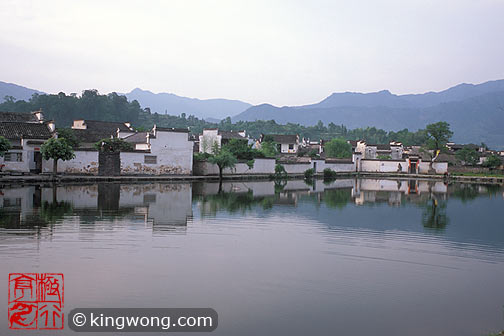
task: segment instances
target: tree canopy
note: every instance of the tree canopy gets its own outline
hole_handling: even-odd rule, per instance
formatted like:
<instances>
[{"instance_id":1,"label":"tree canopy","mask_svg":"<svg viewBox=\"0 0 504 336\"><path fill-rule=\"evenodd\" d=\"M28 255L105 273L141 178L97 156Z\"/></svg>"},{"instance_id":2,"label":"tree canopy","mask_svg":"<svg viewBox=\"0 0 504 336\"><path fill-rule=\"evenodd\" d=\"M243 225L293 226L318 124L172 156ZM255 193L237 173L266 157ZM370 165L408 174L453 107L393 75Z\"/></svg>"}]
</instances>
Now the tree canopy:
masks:
<instances>
[{"instance_id":1,"label":"tree canopy","mask_svg":"<svg viewBox=\"0 0 504 336\"><path fill-rule=\"evenodd\" d=\"M132 144L125 141L121 138L105 138L95 143L94 147L101 152L110 153L125 151L129 151L134 149Z\"/></svg>"},{"instance_id":2,"label":"tree canopy","mask_svg":"<svg viewBox=\"0 0 504 336\"><path fill-rule=\"evenodd\" d=\"M446 122L439 122L435 123L426 125L427 139L427 144L428 148L435 151L444 149L446 144L451 138L453 136L453 132L450 129L450 125Z\"/></svg>"},{"instance_id":3,"label":"tree canopy","mask_svg":"<svg viewBox=\"0 0 504 336\"><path fill-rule=\"evenodd\" d=\"M41 150L42 157L46 160L53 159L54 165L53 172L57 175L57 164L58 160L67 161L75 158L74 150L73 150L72 146L68 143L66 139L62 138L50 138L41 146Z\"/></svg>"},{"instance_id":4,"label":"tree canopy","mask_svg":"<svg viewBox=\"0 0 504 336\"><path fill-rule=\"evenodd\" d=\"M331 158L348 158L352 156L352 148L350 144L348 143L343 139L340 138L336 138L331 140L325 145L325 149L326 157Z\"/></svg>"},{"instance_id":5,"label":"tree canopy","mask_svg":"<svg viewBox=\"0 0 504 336\"><path fill-rule=\"evenodd\" d=\"M464 147L455 153L456 158L462 161L467 165L475 165L477 164L479 160L479 156L478 152L474 149L468 147Z\"/></svg>"},{"instance_id":6,"label":"tree canopy","mask_svg":"<svg viewBox=\"0 0 504 336\"><path fill-rule=\"evenodd\" d=\"M222 182L223 169L227 168L234 168L236 163L237 163L237 159L229 150L225 148L215 148L213 153L208 159L209 162L217 165L219 169L219 177Z\"/></svg>"},{"instance_id":7,"label":"tree canopy","mask_svg":"<svg viewBox=\"0 0 504 336\"><path fill-rule=\"evenodd\" d=\"M483 166L491 168L495 168L503 164L503 163L500 157L494 154L490 155L492 156L487 157L487 159L483 162Z\"/></svg>"}]
</instances>

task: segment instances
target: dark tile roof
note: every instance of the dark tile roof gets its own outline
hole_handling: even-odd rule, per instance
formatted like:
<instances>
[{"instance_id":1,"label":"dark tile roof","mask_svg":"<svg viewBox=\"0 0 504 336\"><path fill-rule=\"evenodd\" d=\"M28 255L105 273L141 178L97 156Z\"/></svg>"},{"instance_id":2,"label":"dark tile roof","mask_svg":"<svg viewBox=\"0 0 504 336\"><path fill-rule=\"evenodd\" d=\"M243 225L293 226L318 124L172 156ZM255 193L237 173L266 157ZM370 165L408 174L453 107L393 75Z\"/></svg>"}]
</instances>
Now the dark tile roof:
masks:
<instances>
[{"instance_id":1,"label":"dark tile roof","mask_svg":"<svg viewBox=\"0 0 504 336\"><path fill-rule=\"evenodd\" d=\"M189 133L189 130L186 128L174 128L160 127L156 127L156 131L167 132L176 132L185 133Z\"/></svg>"},{"instance_id":2,"label":"dark tile roof","mask_svg":"<svg viewBox=\"0 0 504 336\"><path fill-rule=\"evenodd\" d=\"M298 157L294 155L283 155L277 158L277 163L290 164L300 163L303 164L307 164L311 163L311 158L307 157Z\"/></svg>"},{"instance_id":3,"label":"dark tile roof","mask_svg":"<svg viewBox=\"0 0 504 336\"><path fill-rule=\"evenodd\" d=\"M391 146L388 144L378 144L374 146L378 147L377 148L377 150L391 150Z\"/></svg>"},{"instance_id":4,"label":"dark tile roof","mask_svg":"<svg viewBox=\"0 0 504 336\"><path fill-rule=\"evenodd\" d=\"M51 131L46 124L40 123L14 122L0 122L0 135L6 138L11 140L24 139L49 139L52 135Z\"/></svg>"},{"instance_id":5,"label":"dark tile roof","mask_svg":"<svg viewBox=\"0 0 504 336\"><path fill-rule=\"evenodd\" d=\"M265 136L272 137L274 142L282 144L282 143L286 144L285 143L291 144L296 143L298 139L297 135L287 135L273 134L269 134L267 135L263 135Z\"/></svg>"},{"instance_id":6,"label":"dark tile roof","mask_svg":"<svg viewBox=\"0 0 504 336\"><path fill-rule=\"evenodd\" d=\"M356 140L348 140L347 142L353 147L351 148L355 148L357 146L357 142L359 141Z\"/></svg>"},{"instance_id":7,"label":"dark tile roof","mask_svg":"<svg viewBox=\"0 0 504 336\"><path fill-rule=\"evenodd\" d=\"M139 133L134 133L134 134L125 138L124 137L124 141L131 143L137 144L138 143L147 143L147 136L148 132L137 132Z\"/></svg>"},{"instance_id":8,"label":"dark tile roof","mask_svg":"<svg viewBox=\"0 0 504 336\"><path fill-rule=\"evenodd\" d=\"M37 118L34 113L28 112L30 113L12 112L0 112L0 122L40 122Z\"/></svg>"},{"instance_id":9,"label":"dark tile roof","mask_svg":"<svg viewBox=\"0 0 504 336\"><path fill-rule=\"evenodd\" d=\"M222 136L222 139L247 139L238 133L239 132L233 131L222 131L220 130L219 129L218 134Z\"/></svg>"},{"instance_id":10,"label":"dark tile roof","mask_svg":"<svg viewBox=\"0 0 504 336\"><path fill-rule=\"evenodd\" d=\"M450 146L450 148L453 150L457 150L465 148L469 148L471 149L478 150L479 148L479 146L474 144L455 144Z\"/></svg>"},{"instance_id":11,"label":"dark tile roof","mask_svg":"<svg viewBox=\"0 0 504 336\"><path fill-rule=\"evenodd\" d=\"M352 158L326 158L325 162L328 163L353 163Z\"/></svg>"},{"instance_id":12,"label":"dark tile roof","mask_svg":"<svg viewBox=\"0 0 504 336\"><path fill-rule=\"evenodd\" d=\"M115 135L115 132L111 132L100 130L77 129L76 129L72 129L72 133L73 132L80 143L95 143L105 138L109 138L113 135Z\"/></svg>"},{"instance_id":13,"label":"dark tile roof","mask_svg":"<svg viewBox=\"0 0 504 336\"><path fill-rule=\"evenodd\" d=\"M125 123L121 122L110 122L102 121L88 120L84 120L84 124L85 124L88 130L97 131L109 131L116 132L118 128L121 132L132 132L131 129L126 126Z\"/></svg>"}]
</instances>

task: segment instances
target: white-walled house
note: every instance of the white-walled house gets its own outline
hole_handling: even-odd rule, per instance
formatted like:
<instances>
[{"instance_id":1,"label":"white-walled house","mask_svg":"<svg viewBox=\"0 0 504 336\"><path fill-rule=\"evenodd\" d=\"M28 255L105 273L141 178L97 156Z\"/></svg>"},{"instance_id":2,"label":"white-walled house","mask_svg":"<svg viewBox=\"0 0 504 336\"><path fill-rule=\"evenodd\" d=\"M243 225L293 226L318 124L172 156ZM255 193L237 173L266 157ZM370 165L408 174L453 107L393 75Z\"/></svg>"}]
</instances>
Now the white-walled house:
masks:
<instances>
[{"instance_id":1,"label":"white-walled house","mask_svg":"<svg viewBox=\"0 0 504 336\"><path fill-rule=\"evenodd\" d=\"M228 142L232 139L236 139L248 141L245 131L224 131L216 128L214 129L204 129L201 135L199 135L199 153L212 153L214 145L217 145L219 149L220 147Z\"/></svg>"},{"instance_id":2,"label":"white-walled house","mask_svg":"<svg viewBox=\"0 0 504 336\"><path fill-rule=\"evenodd\" d=\"M122 133L123 139L133 145L133 150L120 152L121 164L121 174L130 175L135 174L146 175L191 175L193 163L193 142L189 140L189 129L162 128L154 126L149 132L138 132L116 129L117 123L107 130L105 127L115 123L98 122L103 126L102 130L77 128L72 130L82 144L75 151L75 159L67 161L59 161L58 166L58 172L70 174L98 174L99 160L99 153L92 145L101 139L109 137L117 137ZM49 159L44 165L44 172L51 172L53 162Z\"/></svg>"},{"instance_id":3,"label":"white-walled house","mask_svg":"<svg viewBox=\"0 0 504 336\"><path fill-rule=\"evenodd\" d=\"M154 126L150 132L138 132L123 139L135 145L135 151L121 153L121 174L146 174L163 175L167 174L188 175L192 175L193 159L193 142L189 140L189 129L166 128Z\"/></svg>"},{"instance_id":4,"label":"white-walled house","mask_svg":"<svg viewBox=\"0 0 504 336\"><path fill-rule=\"evenodd\" d=\"M2 171L10 172L29 173L41 173L43 161L40 151L40 147L45 141L53 136L55 129L53 121L44 122L41 111L29 113L5 112L0 112L0 135L7 139L11 143L11 148L0 160L0 166Z\"/></svg>"},{"instance_id":5,"label":"white-walled house","mask_svg":"<svg viewBox=\"0 0 504 336\"><path fill-rule=\"evenodd\" d=\"M272 134L264 135L266 134L261 134L259 141L258 147L260 148L260 144L266 140L271 140L277 144L277 149L279 153L284 154L293 154L297 153L300 145L300 140L299 135L286 135Z\"/></svg>"}]
</instances>

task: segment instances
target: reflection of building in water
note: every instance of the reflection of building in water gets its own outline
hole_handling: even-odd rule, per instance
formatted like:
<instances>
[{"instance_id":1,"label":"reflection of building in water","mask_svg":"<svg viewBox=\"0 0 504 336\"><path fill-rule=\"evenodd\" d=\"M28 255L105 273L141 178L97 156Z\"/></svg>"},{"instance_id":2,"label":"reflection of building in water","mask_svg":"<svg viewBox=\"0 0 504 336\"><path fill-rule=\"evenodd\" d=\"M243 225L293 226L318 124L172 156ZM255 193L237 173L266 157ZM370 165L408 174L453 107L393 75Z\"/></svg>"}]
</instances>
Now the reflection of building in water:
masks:
<instances>
[{"instance_id":1,"label":"reflection of building in water","mask_svg":"<svg viewBox=\"0 0 504 336\"><path fill-rule=\"evenodd\" d=\"M161 230L176 226L183 227L187 226L187 219L192 216L192 189L190 184L129 184L125 185L104 183L99 185L59 186L54 189L50 187L31 186L20 188L10 188L0 189L0 224L4 227L18 227L29 222L35 225L42 223L48 219L56 219L53 213L59 213L59 218L65 215L77 216L80 223L93 223L97 221L110 221L116 223L123 222L121 218L130 218L132 223L142 222L146 225L152 225L153 230ZM68 213L64 213L65 208Z\"/></svg>"},{"instance_id":2,"label":"reflection of building in water","mask_svg":"<svg viewBox=\"0 0 504 336\"><path fill-rule=\"evenodd\" d=\"M422 194L427 196L431 193L446 195L447 191L447 186L443 181L413 180L393 180L360 179L356 180L352 195L357 205L361 205L366 203L387 202L391 205L400 205L402 201L402 196L405 195L410 202L421 198ZM380 191L385 193L380 195Z\"/></svg>"}]
</instances>

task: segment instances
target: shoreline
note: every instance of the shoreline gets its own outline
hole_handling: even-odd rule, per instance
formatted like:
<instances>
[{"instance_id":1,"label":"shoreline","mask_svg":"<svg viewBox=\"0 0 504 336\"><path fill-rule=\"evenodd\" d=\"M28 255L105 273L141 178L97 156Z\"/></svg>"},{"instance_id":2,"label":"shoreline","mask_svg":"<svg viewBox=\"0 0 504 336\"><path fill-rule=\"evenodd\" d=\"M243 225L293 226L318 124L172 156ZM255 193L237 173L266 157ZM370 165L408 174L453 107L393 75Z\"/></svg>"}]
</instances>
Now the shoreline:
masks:
<instances>
[{"instance_id":1,"label":"shoreline","mask_svg":"<svg viewBox=\"0 0 504 336\"><path fill-rule=\"evenodd\" d=\"M218 182L220 178L216 175L199 176L189 175L131 175L109 176L83 175L59 175L55 177L51 175L2 175L0 178L0 185L51 183L77 183L124 182L126 183L137 182ZM451 175L447 178L443 175L417 174L391 173L369 172L347 172L343 173L337 173L335 179L348 177L355 178L405 179L404 180L416 179L427 180L444 180L451 182L491 184L504 185L504 177L480 176L459 176ZM249 174L223 175L223 181L244 180L270 180L270 174L261 174L255 175ZM287 179L304 179L304 174L288 174ZM313 177L319 180L323 178L323 174L317 174Z\"/></svg>"}]
</instances>

